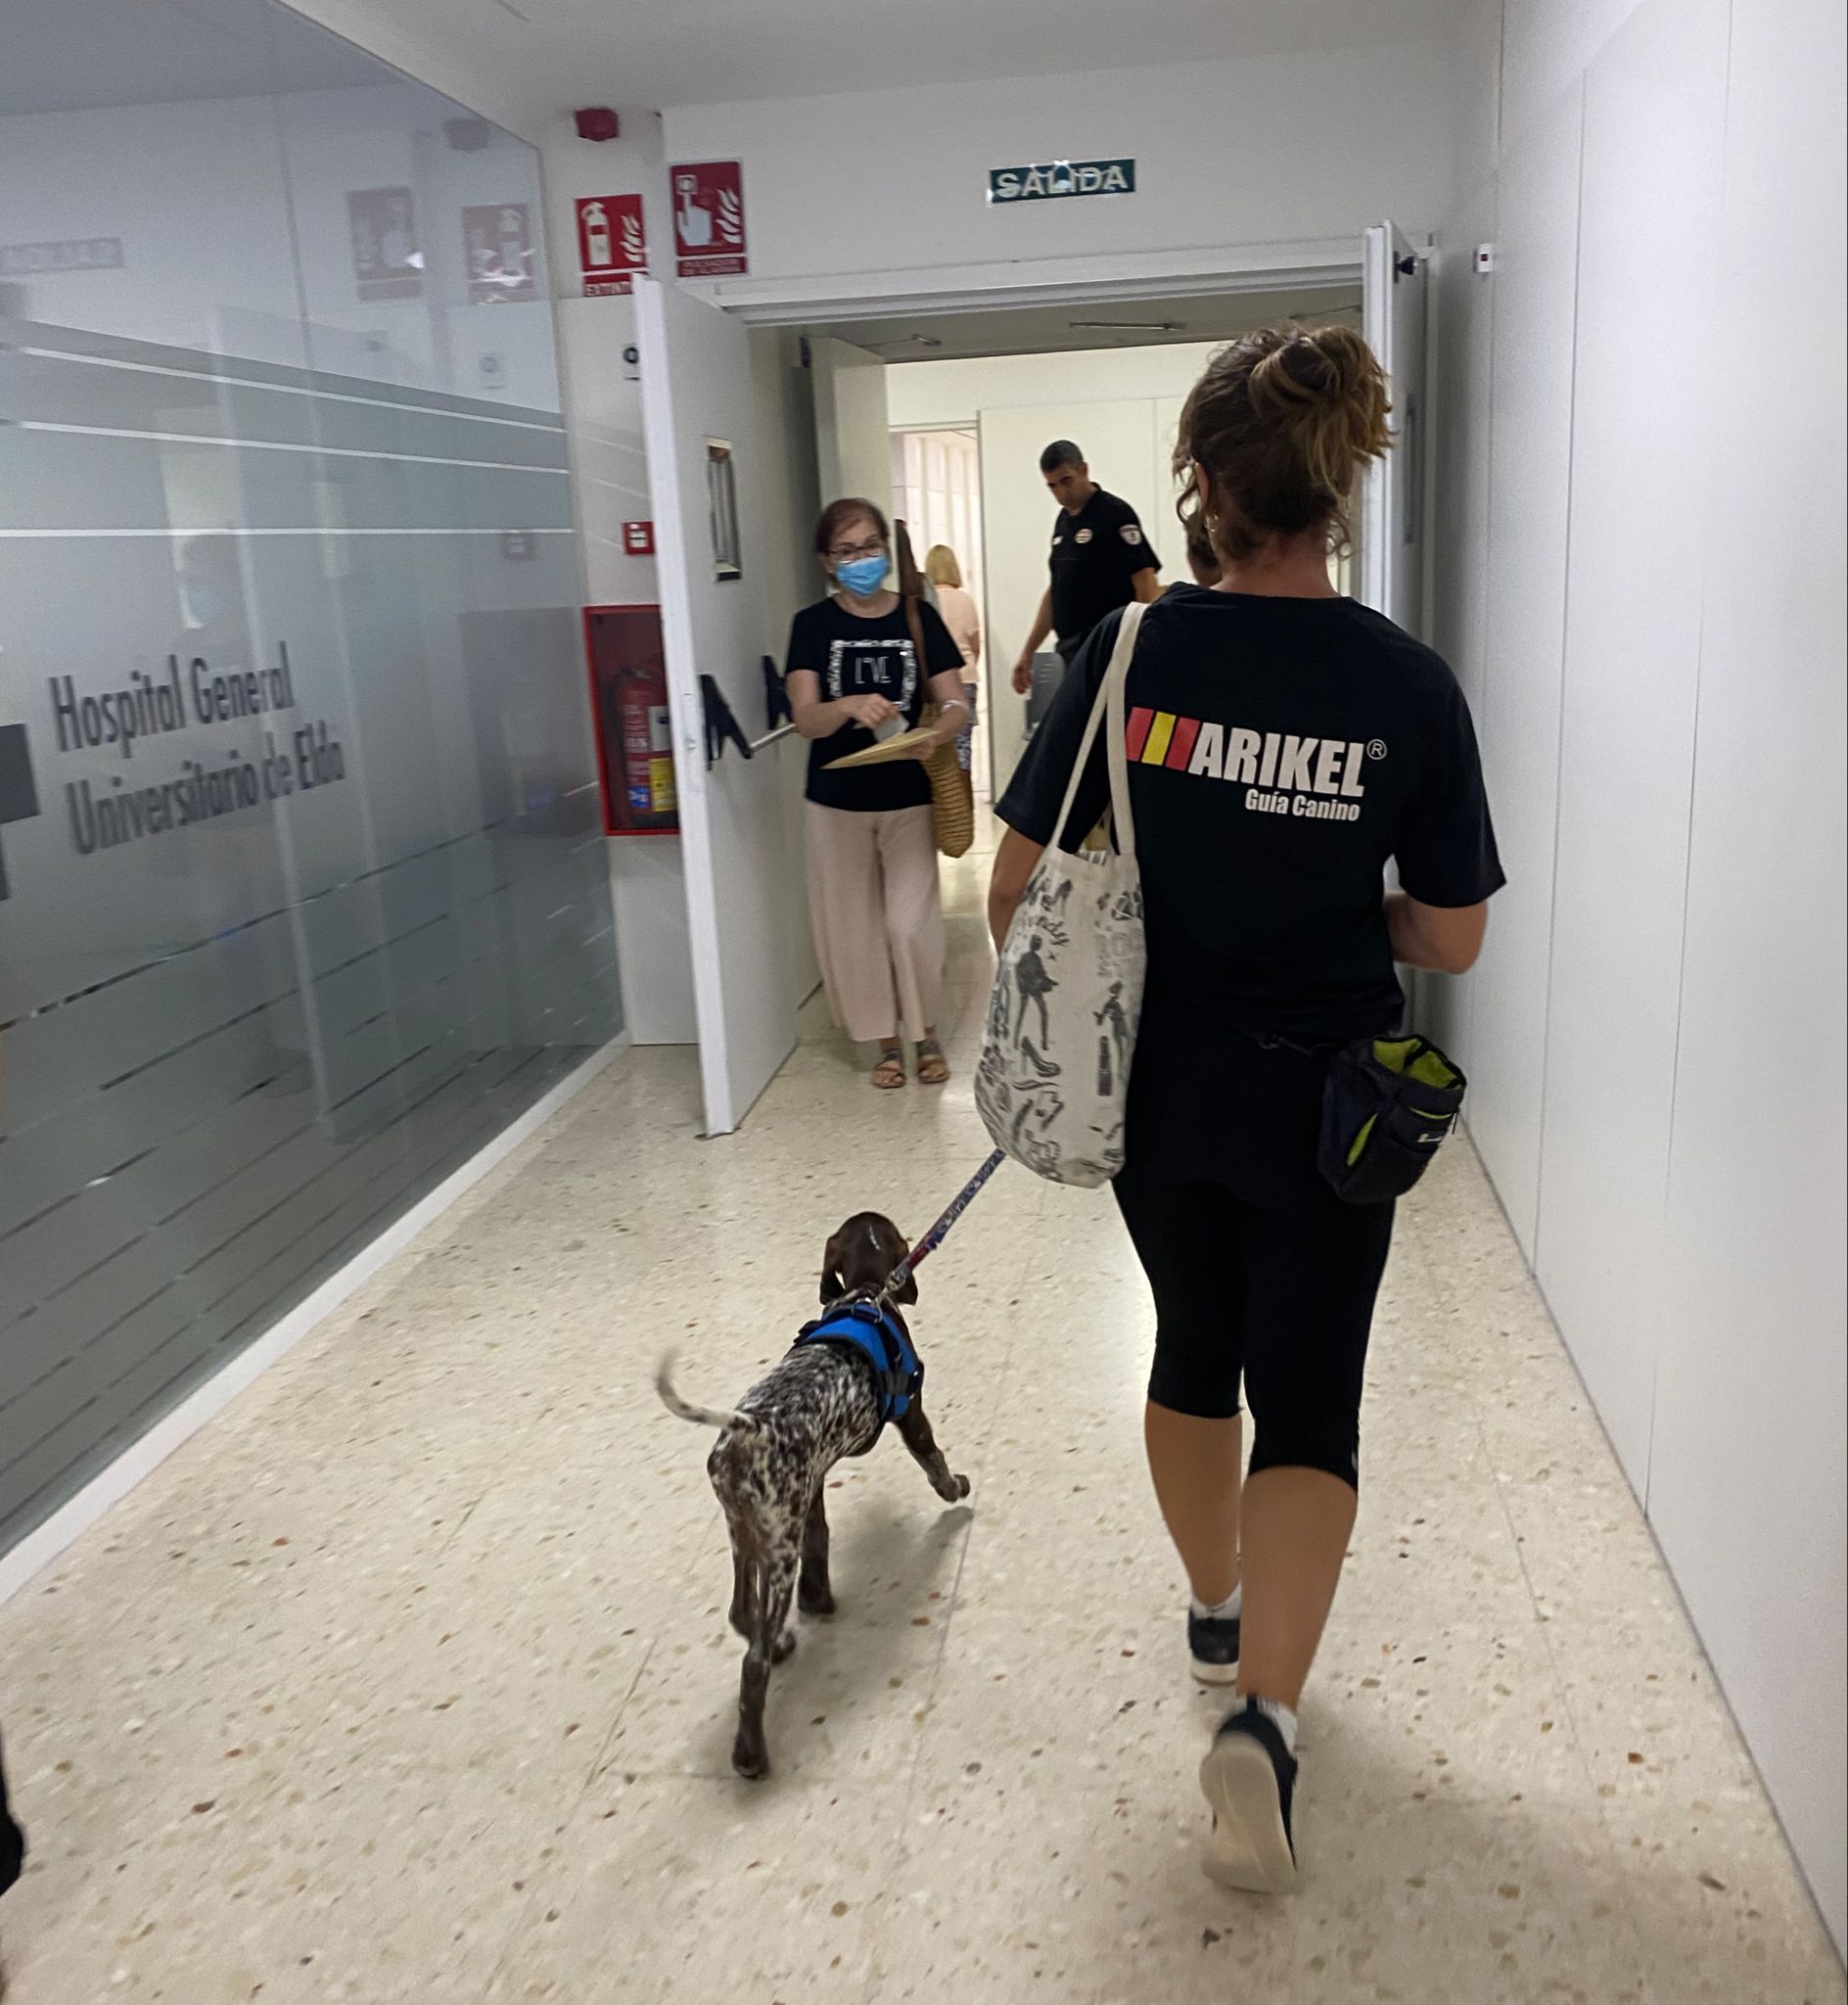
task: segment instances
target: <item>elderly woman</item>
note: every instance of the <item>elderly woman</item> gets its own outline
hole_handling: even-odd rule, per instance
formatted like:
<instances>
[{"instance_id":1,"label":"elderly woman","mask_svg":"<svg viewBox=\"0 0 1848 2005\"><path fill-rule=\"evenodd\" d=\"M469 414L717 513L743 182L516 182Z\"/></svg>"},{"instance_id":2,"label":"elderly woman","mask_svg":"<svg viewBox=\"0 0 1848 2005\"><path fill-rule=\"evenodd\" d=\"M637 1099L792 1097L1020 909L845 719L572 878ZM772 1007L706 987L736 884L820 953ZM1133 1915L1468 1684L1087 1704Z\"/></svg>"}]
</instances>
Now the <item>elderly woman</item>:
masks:
<instances>
[{"instance_id":1,"label":"elderly woman","mask_svg":"<svg viewBox=\"0 0 1848 2005\"><path fill-rule=\"evenodd\" d=\"M968 717L960 650L934 608L917 605L923 661L901 599L890 586L890 526L874 502L852 497L834 502L820 516L813 546L833 593L795 615L789 641L786 679L795 724L810 744L806 809L808 895L817 956L833 1017L852 1039L879 1047L871 1083L886 1091L903 1087L907 1077L901 1034L907 1028L915 1040L919 1082L939 1086L950 1076L936 1031L945 947L931 792L923 763L941 746L955 740ZM838 770L834 762L919 723L927 700L939 706L939 723L905 759Z\"/></svg>"}]
</instances>

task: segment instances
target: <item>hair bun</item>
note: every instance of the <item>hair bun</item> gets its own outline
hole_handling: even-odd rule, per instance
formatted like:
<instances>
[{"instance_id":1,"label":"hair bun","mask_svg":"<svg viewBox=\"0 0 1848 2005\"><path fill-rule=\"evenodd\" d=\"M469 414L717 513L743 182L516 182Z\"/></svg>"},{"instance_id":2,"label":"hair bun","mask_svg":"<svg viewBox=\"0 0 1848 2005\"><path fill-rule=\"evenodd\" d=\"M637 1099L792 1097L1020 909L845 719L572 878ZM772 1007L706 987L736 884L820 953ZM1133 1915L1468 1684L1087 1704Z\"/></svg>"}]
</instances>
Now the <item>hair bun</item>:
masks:
<instances>
[{"instance_id":1,"label":"hair bun","mask_svg":"<svg viewBox=\"0 0 1848 2005\"><path fill-rule=\"evenodd\" d=\"M1295 535L1324 525L1338 546L1348 538L1347 507L1363 466L1388 450L1388 385L1363 335L1349 326L1270 328L1245 337L1215 357L1191 395L1182 414L1177 468L1190 490L1195 461L1212 477L1220 518L1235 518L1234 544L1255 547L1267 534Z\"/></svg>"},{"instance_id":2,"label":"hair bun","mask_svg":"<svg viewBox=\"0 0 1848 2005\"><path fill-rule=\"evenodd\" d=\"M1364 341L1351 329L1330 326L1315 330L1295 329L1277 338L1277 345L1261 358L1251 372L1250 384L1254 404L1261 408L1268 401L1278 411L1338 402L1362 392L1369 371L1377 374L1377 366Z\"/></svg>"}]
</instances>

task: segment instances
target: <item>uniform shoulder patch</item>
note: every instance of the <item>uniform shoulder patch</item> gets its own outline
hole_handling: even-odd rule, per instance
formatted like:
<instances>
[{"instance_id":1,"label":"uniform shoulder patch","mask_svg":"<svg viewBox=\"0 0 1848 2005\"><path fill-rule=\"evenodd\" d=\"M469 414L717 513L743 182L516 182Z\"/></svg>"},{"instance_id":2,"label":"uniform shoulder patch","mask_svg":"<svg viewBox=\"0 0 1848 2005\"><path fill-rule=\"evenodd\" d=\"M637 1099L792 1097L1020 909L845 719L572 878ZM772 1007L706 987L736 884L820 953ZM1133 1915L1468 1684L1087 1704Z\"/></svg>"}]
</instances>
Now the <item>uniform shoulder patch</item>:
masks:
<instances>
[{"instance_id":1,"label":"uniform shoulder patch","mask_svg":"<svg viewBox=\"0 0 1848 2005\"><path fill-rule=\"evenodd\" d=\"M1126 523L1121 526L1120 533L1123 539L1126 543L1133 546L1140 545L1143 540L1142 533L1135 523Z\"/></svg>"}]
</instances>

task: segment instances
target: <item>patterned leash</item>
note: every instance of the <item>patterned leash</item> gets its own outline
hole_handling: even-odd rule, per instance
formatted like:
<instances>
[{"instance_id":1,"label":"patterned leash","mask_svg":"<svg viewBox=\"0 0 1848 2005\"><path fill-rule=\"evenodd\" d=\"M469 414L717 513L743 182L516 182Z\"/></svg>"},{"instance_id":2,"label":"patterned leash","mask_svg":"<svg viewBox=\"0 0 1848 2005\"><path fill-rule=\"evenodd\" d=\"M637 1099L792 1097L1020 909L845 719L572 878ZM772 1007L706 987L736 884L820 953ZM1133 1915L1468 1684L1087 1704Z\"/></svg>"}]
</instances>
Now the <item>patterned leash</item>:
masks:
<instances>
[{"instance_id":1,"label":"patterned leash","mask_svg":"<svg viewBox=\"0 0 1848 2005\"><path fill-rule=\"evenodd\" d=\"M891 1299L910 1279L916 1267L938 1247L986 1184L1006 1158L1003 1151L996 1149L982 1165L937 1221L916 1244L907 1258L894 1272L875 1299L882 1304Z\"/></svg>"}]
</instances>

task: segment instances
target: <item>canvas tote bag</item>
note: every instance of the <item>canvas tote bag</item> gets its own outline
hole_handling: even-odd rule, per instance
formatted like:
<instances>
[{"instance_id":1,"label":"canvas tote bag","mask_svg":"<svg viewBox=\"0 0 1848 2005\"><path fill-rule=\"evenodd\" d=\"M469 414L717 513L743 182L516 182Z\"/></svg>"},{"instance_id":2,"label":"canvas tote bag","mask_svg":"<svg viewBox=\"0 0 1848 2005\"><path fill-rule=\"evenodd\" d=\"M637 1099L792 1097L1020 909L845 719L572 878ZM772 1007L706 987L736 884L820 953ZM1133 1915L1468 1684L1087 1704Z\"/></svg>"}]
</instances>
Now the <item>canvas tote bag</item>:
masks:
<instances>
[{"instance_id":1,"label":"canvas tote bag","mask_svg":"<svg viewBox=\"0 0 1848 2005\"><path fill-rule=\"evenodd\" d=\"M1142 896L1129 791L1124 688L1144 608L1134 603L1126 608L1112 657L1086 725L1051 842L1043 851L1010 925L996 970L974 1086L977 1106L996 1146L1034 1172L1059 1183L1095 1189L1123 1167L1128 1078L1142 1000L1146 960ZM1100 727L1105 735L1116 851L1067 852L1060 845Z\"/></svg>"}]
</instances>

